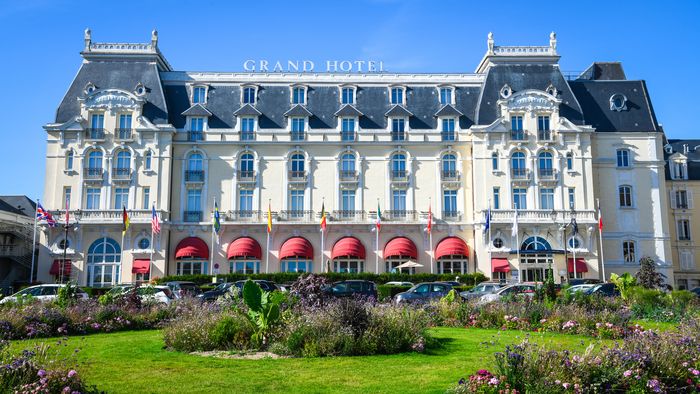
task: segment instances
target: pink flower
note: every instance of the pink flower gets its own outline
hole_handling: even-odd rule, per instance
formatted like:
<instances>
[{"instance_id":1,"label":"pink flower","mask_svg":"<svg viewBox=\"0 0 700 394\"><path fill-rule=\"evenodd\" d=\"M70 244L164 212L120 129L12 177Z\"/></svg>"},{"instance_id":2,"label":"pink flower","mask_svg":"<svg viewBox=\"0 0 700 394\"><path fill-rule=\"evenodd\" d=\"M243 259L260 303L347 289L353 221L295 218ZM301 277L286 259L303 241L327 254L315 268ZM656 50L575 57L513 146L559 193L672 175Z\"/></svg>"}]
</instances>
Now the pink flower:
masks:
<instances>
[{"instance_id":1,"label":"pink flower","mask_svg":"<svg viewBox=\"0 0 700 394\"><path fill-rule=\"evenodd\" d=\"M630 370L626 370L623 374L624 377L629 377L631 376L633 372Z\"/></svg>"},{"instance_id":2,"label":"pink flower","mask_svg":"<svg viewBox=\"0 0 700 394\"><path fill-rule=\"evenodd\" d=\"M692 369L691 372L694 376L696 376L700 375L700 371L697 369Z\"/></svg>"},{"instance_id":3,"label":"pink flower","mask_svg":"<svg viewBox=\"0 0 700 394\"><path fill-rule=\"evenodd\" d=\"M490 379L488 383L490 385L496 386L497 385L500 383L499 379L495 377L494 377Z\"/></svg>"},{"instance_id":4,"label":"pink flower","mask_svg":"<svg viewBox=\"0 0 700 394\"><path fill-rule=\"evenodd\" d=\"M70 370L68 373L68 378L71 378L78 374L77 373L75 370Z\"/></svg>"},{"instance_id":5,"label":"pink flower","mask_svg":"<svg viewBox=\"0 0 700 394\"><path fill-rule=\"evenodd\" d=\"M562 385L564 389L568 389L570 387L570 383L563 383Z\"/></svg>"}]
</instances>

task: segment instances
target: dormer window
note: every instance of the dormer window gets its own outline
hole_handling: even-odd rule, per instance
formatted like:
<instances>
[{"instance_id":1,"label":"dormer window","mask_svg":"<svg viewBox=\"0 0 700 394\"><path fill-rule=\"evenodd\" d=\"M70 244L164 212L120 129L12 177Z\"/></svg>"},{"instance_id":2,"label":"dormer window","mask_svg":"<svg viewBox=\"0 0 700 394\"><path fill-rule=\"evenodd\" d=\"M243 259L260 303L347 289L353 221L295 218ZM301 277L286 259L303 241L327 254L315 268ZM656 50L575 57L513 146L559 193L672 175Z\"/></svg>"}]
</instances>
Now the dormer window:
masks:
<instances>
[{"instance_id":1,"label":"dormer window","mask_svg":"<svg viewBox=\"0 0 700 394\"><path fill-rule=\"evenodd\" d=\"M96 89L95 85L93 83L89 82L88 82L85 87L84 89L84 93L89 95L89 94L93 93Z\"/></svg>"},{"instance_id":2,"label":"dormer window","mask_svg":"<svg viewBox=\"0 0 700 394\"><path fill-rule=\"evenodd\" d=\"M341 141L355 141L356 138L355 133L356 123L355 118L342 118L341 127Z\"/></svg>"},{"instance_id":3,"label":"dormer window","mask_svg":"<svg viewBox=\"0 0 700 394\"><path fill-rule=\"evenodd\" d=\"M443 105L454 104L454 89L450 87L441 87L439 91L440 93L440 104Z\"/></svg>"},{"instance_id":4,"label":"dormer window","mask_svg":"<svg viewBox=\"0 0 700 394\"><path fill-rule=\"evenodd\" d=\"M250 141L255 139L255 117L243 117L240 122L241 126L241 133L240 137L242 141Z\"/></svg>"},{"instance_id":5,"label":"dormer window","mask_svg":"<svg viewBox=\"0 0 700 394\"><path fill-rule=\"evenodd\" d=\"M610 110L620 112L626 110L627 110L626 104L627 100L626 96L618 93L619 94L614 94L610 97L609 102L610 100Z\"/></svg>"},{"instance_id":6,"label":"dormer window","mask_svg":"<svg viewBox=\"0 0 700 394\"><path fill-rule=\"evenodd\" d=\"M195 104L199 103L202 104L206 103L206 88L202 86L197 86L193 88L192 95L192 103Z\"/></svg>"},{"instance_id":7,"label":"dormer window","mask_svg":"<svg viewBox=\"0 0 700 394\"><path fill-rule=\"evenodd\" d=\"M392 141L406 141L405 126L406 120L402 118L392 118L391 121L391 127Z\"/></svg>"},{"instance_id":8,"label":"dormer window","mask_svg":"<svg viewBox=\"0 0 700 394\"><path fill-rule=\"evenodd\" d=\"M550 95L556 97L558 93L557 89L551 84L547 87L546 92Z\"/></svg>"},{"instance_id":9,"label":"dormer window","mask_svg":"<svg viewBox=\"0 0 700 394\"><path fill-rule=\"evenodd\" d=\"M341 104L355 104L355 88L351 87L345 87L341 88Z\"/></svg>"},{"instance_id":10,"label":"dormer window","mask_svg":"<svg viewBox=\"0 0 700 394\"><path fill-rule=\"evenodd\" d=\"M306 88L304 87L293 87L292 90L292 104L298 104L305 105L306 103Z\"/></svg>"},{"instance_id":11,"label":"dormer window","mask_svg":"<svg viewBox=\"0 0 700 394\"><path fill-rule=\"evenodd\" d=\"M442 141L455 141L455 118L443 118L441 124L442 122L442 132L441 130Z\"/></svg>"},{"instance_id":12,"label":"dormer window","mask_svg":"<svg viewBox=\"0 0 700 394\"><path fill-rule=\"evenodd\" d=\"M145 86L142 83L138 83L134 90L134 93L138 96L144 96L146 92Z\"/></svg>"},{"instance_id":13,"label":"dormer window","mask_svg":"<svg viewBox=\"0 0 700 394\"><path fill-rule=\"evenodd\" d=\"M256 87L252 87L248 86L250 87L244 87L242 90L242 103L244 104L248 104L255 105L256 103L257 88Z\"/></svg>"},{"instance_id":14,"label":"dormer window","mask_svg":"<svg viewBox=\"0 0 700 394\"><path fill-rule=\"evenodd\" d=\"M503 86L500 91L500 96L503 98L507 98L511 96L512 92L512 90L509 85L507 85L507 84Z\"/></svg>"},{"instance_id":15,"label":"dormer window","mask_svg":"<svg viewBox=\"0 0 700 394\"><path fill-rule=\"evenodd\" d=\"M687 165L685 162L679 161L675 161L677 162L673 162L671 169L671 175L672 179L687 179Z\"/></svg>"},{"instance_id":16,"label":"dormer window","mask_svg":"<svg viewBox=\"0 0 700 394\"><path fill-rule=\"evenodd\" d=\"M301 117L291 118L291 141L303 141L305 138L306 118Z\"/></svg>"},{"instance_id":17,"label":"dormer window","mask_svg":"<svg viewBox=\"0 0 700 394\"><path fill-rule=\"evenodd\" d=\"M391 97L390 97L392 106L393 105L404 105L405 101L405 88L403 87L392 87L391 90Z\"/></svg>"}]
</instances>

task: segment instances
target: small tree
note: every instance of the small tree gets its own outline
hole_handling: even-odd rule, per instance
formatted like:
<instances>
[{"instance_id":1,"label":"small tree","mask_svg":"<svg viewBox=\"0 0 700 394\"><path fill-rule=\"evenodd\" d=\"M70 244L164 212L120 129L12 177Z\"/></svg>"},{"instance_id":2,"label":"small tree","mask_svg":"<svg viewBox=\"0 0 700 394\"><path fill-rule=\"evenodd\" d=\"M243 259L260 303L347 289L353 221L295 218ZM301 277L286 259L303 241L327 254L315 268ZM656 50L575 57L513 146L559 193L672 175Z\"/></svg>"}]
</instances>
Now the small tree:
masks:
<instances>
[{"instance_id":1,"label":"small tree","mask_svg":"<svg viewBox=\"0 0 700 394\"><path fill-rule=\"evenodd\" d=\"M651 257L645 256L640 259L640 269L635 276L639 285L649 289L653 289L661 287L664 283L665 275L662 274L656 271L656 263Z\"/></svg>"},{"instance_id":2,"label":"small tree","mask_svg":"<svg viewBox=\"0 0 700 394\"><path fill-rule=\"evenodd\" d=\"M620 276L614 273L610 277L610 281L615 284L618 289L623 300L628 301L630 295L631 289L636 286L636 278L627 272Z\"/></svg>"}]
</instances>

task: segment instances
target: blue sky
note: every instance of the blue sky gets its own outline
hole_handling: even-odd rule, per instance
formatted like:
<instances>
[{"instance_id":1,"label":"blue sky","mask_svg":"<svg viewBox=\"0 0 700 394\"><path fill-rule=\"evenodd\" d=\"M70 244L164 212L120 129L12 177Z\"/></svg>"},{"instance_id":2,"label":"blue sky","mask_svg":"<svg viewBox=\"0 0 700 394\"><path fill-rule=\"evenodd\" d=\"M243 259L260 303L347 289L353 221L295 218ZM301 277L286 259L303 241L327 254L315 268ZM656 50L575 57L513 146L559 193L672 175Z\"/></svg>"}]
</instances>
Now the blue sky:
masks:
<instances>
[{"instance_id":1,"label":"blue sky","mask_svg":"<svg viewBox=\"0 0 700 394\"><path fill-rule=\"evenodd\" d=\"M646 79L657 115L669 138L694 138L699 130L692 119L697 110L694 98L700 89L698 70L700 63L700 1L601 1L597 2L509 1L470 2L466 1L253 1L238 2L194 1L97 1L0 0L0 50L3 55L0 67L5 93L0 95L0 111L5 119L0 127L0 165L4 170L0 179L0 194L25 194L33 198L42 198L44 184L46 137L42 125L52 122L58 105L79 67L84 28L91 27L95 42L147 42L154 27L159 30L159 46L173 67L180 70L239 71L245 59L309 59L321 64L327 59L381 60L390 72L472 72L485 52L488 31L494 32L496 45L547 45L549 31L557 31L562 71L581 71L594 61L622 61L629 79Z\"/></svg>"}]
</instances>

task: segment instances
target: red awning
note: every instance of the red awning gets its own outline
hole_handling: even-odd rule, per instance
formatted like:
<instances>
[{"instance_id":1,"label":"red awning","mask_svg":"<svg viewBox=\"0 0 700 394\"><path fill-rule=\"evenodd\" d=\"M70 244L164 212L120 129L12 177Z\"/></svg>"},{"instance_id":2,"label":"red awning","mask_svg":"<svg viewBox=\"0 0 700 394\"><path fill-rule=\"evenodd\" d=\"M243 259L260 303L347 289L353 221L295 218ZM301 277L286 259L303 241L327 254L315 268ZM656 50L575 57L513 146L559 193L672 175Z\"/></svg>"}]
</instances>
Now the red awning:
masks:
<instances>
[{"instance_id":1,"label":"red awning","mask_svg":"<svg viewBox=\"0 0 700 394\"><path fill-rule=\"evenodd\" d=\"M186 258L208 260L209 258L209 252L207 244L201 239L196 237L188 237L179 242L176 248L175 258L178 259Z\"/></svg>"},{"instance_id":2,"label":"red awning","mask_svg":"<svg viewBox=\"0 0 700 394\"><path fill-rule=\"evenodd\" d=\"M460 256L469 256L469 249L465 242L461 239L457 237L447 237L440 241L437 246L435 252L435 258L438 259L445 256L455 255Z\"/></svg>"},{"instance_id":3,"label":"red awning","mask_svg":"<svg viewBox=\"0 0 700 394\"><path fill-rule=\"evenodd\" d=\"M418 255L416 246L411 240L405 237L396 237L389 241L385 246L384 251L383 258L396 257L408 257L413 259L417 259Z\"/></svg>"},{"instance_id":4,"label":"red awning","mask_svg":"<svg viewBox=\"0 0 700 394\"><path fill-rule=\"evenodd\" d=\"M332 248L331 259L334 259L338 257L353 257L361 259L364 259L366 255L365 249L361 242L357 238L351 237L345 237L338 240Z\"/></svg>"},{"instance_id":5,"label":"red awning","mask_svg":"<svg viewBox=\"0 0 700 394\"><path fill-rule=\"evenodd\" d=\"M250 237L240 237L235 240L228 246L227 253L227 258L230 259L241 257L252 258L260 260L262 257L262 250L260 244L254 239Z\"/></svg>"},{"instance_id":6,"label":"red awning","mask_svg":"<svg viewBox=\"0 0 700 394\"><path fill-rule=\"evenodd\" d=\"M510 266L507 258L492 258L491 262L492 264L492 272L501 272L506 273L511 271Z\"/></svg>"},{"instance_id":7,"label":"red awning","mask_svg":"<svg viewBox=\"0 0 700 394\"><path fill-rule=\"evenodd\" d=\"M313 248L309 241L304 238L300 237L292 237L284 242L280 249L279 258L280 259L297 257L298 259L300 257L309 259L313 259Z\"/></svg>"},{"instance_id":8,"label":"red awning","mask_svg":"<svg viewBox=\"0 0 700 394\"><path fill-rule=\"evenodd\" d=\"M576 272L588 272L588 268L584 258L576 258ZM568 272L574 272L573 259L574 258L568 258L567 266L568 270Z\"/></svg>"},{"instance_id":9,"label":"red awning","mask_svg":"<svg viewBox=\"0 0 700 394\"><path fill-rule=\"evenodd\" d=\"M60 276L61 268L61 264L63 260L60 260L56 259L58 260L54 260L50 269L49 274L55 276ZM63 266L63 276L70 276L72 267L71 260L65 260L65 262Z\"/></svg>"},{"instance_id":10,"label":"red awning","mask_svg":"<svg viewBox=\"0 0 700 394\"><path fill-rule=\"evenodd\" d=\"M144 274L149 273L150 269L150 260L146 259L135 259L132 266L132 273L139 274Z\"/></svg>"}]
</instances>

